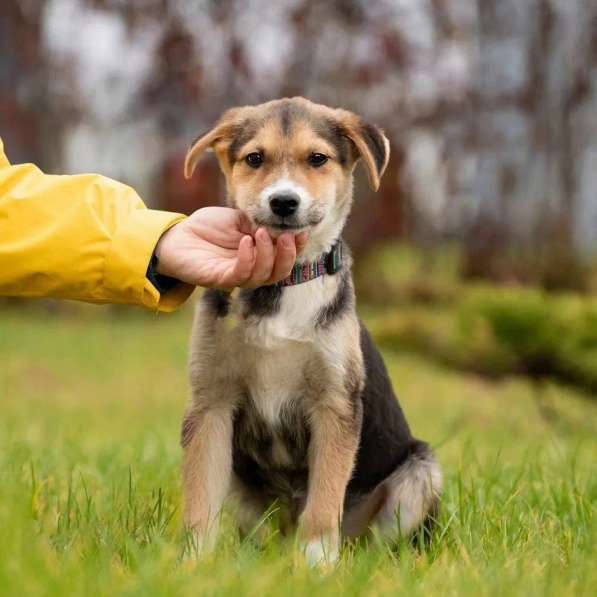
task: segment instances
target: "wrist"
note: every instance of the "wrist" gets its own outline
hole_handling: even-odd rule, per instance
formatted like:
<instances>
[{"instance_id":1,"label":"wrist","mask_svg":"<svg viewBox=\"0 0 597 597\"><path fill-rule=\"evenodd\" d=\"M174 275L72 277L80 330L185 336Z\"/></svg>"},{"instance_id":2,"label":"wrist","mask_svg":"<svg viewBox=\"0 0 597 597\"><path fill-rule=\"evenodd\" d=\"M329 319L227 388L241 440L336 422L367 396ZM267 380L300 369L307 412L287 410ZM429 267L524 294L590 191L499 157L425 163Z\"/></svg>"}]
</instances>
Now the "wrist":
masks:
<instances>
[{"instance_id":1,"label":"wrist","mask_svg":"<svg viewBox=\"0 0 597 597\"><path fill-rule=\"evenodd\" d=\"M174 277L173 273L169 267L168 252L168 247L167 242L168 238L171 234L174 226L163 233L161 237L159 238L154 250L152 258L154 261L154 269L156 273L163 276Z\"/></svg>"},{"instance_id":2,"label":"wrist","mask_svg":"<svg viewBox=\"0 0 597 597\"><path fill-rule=\"evenodd\" d=\"M171 275L166 267L165 267L161 258L163 251L162 241L167 236L171 229L170 229L161 236L157 243L148 266L146 277L161 294L167 292L180 283L180 280Z\"/></svg>"}]
</instances>

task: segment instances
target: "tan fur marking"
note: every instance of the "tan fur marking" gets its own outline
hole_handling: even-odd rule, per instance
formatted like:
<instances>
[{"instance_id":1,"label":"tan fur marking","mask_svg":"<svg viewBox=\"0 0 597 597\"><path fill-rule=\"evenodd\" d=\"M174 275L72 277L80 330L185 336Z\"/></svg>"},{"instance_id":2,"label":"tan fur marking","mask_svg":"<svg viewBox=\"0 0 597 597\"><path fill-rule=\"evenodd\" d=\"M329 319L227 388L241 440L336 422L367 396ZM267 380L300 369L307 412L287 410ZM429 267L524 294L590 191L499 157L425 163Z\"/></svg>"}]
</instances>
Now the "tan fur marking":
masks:
<instances>
[{"instance_id":1,"label":"tan fur marking","mask_svg":"<svg viewBox=\"0 0 597 597\"><path fill-rule=\"evenodd\" d=\"M311 442L309 452L309 488L305 508L300 518L299 525L301 535L306 542L322 541L334 553L338 550L341 524L346 489L354 466L359 441L360 413L345 390L352 380L363 380L362 357L358 348L358 322L352 313L339 320L322 347L325 354L323 361L325 368L319 377L322 384L317 395L313 400L311 415Z\"/></svg>"},{"instance_id":2,"label":"tan fur marking","mask_svg":"<svg viewBox=\"0 0 597 597\"><path fill-rule=\"evenodd\" d=\"M185 498L185 524L196 533L201 547L208 549L213 548L217 532L219 514L229 489L232 465L232 414L229 409L215 409L200 413L199 418L194 425L195 431L184 452L183 475L183 482Z\"/></svg>"},{"instance_id":3,"label":"tan fur marking","mask_svg":"<svg viewBox=\"0 0 597 597\"><path fill-rule=\"evenodd\" d=\"M299 521L301 535L305 541L326 540L333 550L337 550L340 538L340 525L346 488L351 475L358 446L358 434L354 420L340 416L332 408L321 408L312 419L312 431L309 459L309 490L306 505ZM338 398L335 402L337 407L340 403L346 404L346 399Z\"/></svg>"}]
</instances>

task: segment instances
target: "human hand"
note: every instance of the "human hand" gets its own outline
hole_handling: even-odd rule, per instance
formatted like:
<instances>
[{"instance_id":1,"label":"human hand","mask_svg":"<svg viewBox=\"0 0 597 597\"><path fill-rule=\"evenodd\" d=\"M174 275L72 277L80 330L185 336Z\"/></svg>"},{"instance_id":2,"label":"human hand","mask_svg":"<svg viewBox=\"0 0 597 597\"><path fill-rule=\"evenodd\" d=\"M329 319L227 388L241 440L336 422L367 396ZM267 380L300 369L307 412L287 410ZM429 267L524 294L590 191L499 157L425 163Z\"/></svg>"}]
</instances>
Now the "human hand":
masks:
<instances>
[{"instance_id":1,"label":"human hand","mask_svg":"<svg viewBox=\"0 0 597 597\"><path fill-rule=\"evenodd\" d=\"M193 285L229 289L239 286L249 288L272 284L285 278L290 272L298 255L307 243L307 234L303 232L295 236L291 232L282 233L274 243L266 229L255 227L241 211L223 207L206 207L196 211L187 218L166 231L159 240L155 251L158 258L157 272Z\"/></svg>"}]
</instances>

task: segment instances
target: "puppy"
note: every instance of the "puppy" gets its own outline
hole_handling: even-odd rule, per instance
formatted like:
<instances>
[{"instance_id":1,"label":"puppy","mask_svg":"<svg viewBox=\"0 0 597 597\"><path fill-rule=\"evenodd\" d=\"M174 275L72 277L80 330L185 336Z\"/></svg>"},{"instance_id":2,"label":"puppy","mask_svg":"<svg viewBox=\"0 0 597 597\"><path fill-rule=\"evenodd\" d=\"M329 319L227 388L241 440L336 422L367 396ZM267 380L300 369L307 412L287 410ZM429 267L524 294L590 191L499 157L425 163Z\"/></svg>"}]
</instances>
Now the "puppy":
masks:
<instances>
[{"instance_id":1,"label":"puppy","mask_svg":"<svg viewBox=\"0 0 597 597\"><path fill-rule=\"evenodd\" d=\"M266 227L274 237L285 230L308 231L310 238L291 275L281 283L240 291L237 296L218 290L207 290L198 303L191 342L190 365L192 400L182 424L185 519L201 551L214 547L220 510L228 495L237 497L237 518L241 533L249 532L275 500L286 528L297 525L300 543L310 564L328 563L337 560L342 537L356 537L373 530L390 541L411 533L436 512L442 485L442 472L428 445L413 437L393 391L383 360L356 314L350 253L340 236L352 204L354 167L362 159L375 191L389 159L389 142L381 131L350 112L319 105L298 97L228 110L213 129L194 143L186 157L185 176L190 177L202 152L213 148L226 178L229 204L242 210L255 224Z\"/></svg>"}]
</instances>

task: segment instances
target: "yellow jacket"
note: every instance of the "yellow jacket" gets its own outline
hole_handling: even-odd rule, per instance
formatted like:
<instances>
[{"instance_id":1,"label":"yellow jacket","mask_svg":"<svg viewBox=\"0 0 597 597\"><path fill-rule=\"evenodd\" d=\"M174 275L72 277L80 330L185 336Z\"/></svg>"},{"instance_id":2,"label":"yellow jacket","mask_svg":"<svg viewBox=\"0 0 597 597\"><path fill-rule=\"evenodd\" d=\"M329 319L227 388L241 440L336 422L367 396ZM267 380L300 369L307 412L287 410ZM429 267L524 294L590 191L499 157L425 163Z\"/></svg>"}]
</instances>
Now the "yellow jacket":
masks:
<instances>
[{"instance_id":1,"label":"yellow jacket","mask_svg":"<svg viewBox=\"0 0 597 597\"><path fill-rule=\"evenodd\" d=\"M0 138L0 296L27 297L56 297L100 303L122 303L139 305L163 311L173 311L191 294L193 287L181 283L162 296L146 277L147 268L157 241L166 230L184 218L181 214L147 209L142 201L132 188L102 176L93 174L69 176L47 175L31 164L11 165L6 157Z\"/></svg>"}]
</instances>

